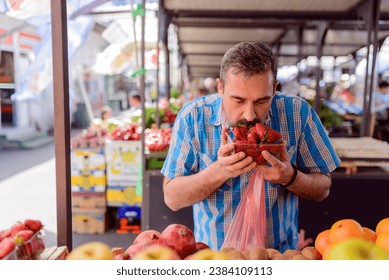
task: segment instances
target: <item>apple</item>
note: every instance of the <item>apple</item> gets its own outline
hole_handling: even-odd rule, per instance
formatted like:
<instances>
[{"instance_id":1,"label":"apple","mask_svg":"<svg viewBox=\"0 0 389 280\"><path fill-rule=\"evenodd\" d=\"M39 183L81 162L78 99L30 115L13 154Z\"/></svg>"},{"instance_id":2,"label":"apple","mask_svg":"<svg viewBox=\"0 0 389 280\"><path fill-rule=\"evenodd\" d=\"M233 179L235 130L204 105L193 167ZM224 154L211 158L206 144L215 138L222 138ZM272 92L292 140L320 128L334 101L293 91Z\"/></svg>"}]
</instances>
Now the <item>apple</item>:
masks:
<instances>
[{"instance_id":1,"label":"apple","mask_svg":"<svg viewBox=\"0 0 389 280\"><path fill-rule=\"evenodd\" d=\"M162 234L158 231L154 230L146 230L144 231L143 231L137 235L132 244L143 243L157 244L159 240L159 236Z\"/></svg>"},{"instance_id":2,"label":"apple","mask_svg":"<svg viewBox=\"0 0 389 280\"><path fill-rule=\"evenodd\" d=\"M184 225L180 224L171 224L164 229L159 237L159 244L170 247L177 252L182 259L189 255L193 254L196 250L196 243L193 231Z\"/></svg>"},{"instance_id":3,"label":"apple","mask_svg":"<svg viewBox=\"0 0 389 280\"><path fill-rule=\"evenodd\" d=\"M111 249L108 245L102 242L96 241L92 241L94 242L89 242L79 246L72 250L69 254L66 259L69 260L113 260L114 258L113 253L112 255Z\"/></svg>"},{"instance_id":4,"label":"apple","mask_svg":"<svg viewBox=\"0 0 389 280\"><path fill-rule=\"evenodd\" d=\"M219 251L215 251L209 248L205 248L205 249L200 250L186 257L185 260L230 260L226 253Z\"/></svg>"},{"instance_id":5,"label":"apple","mask_svg":"<svg viewBox=\"0 0 389 280\"><path fill-rule=\"evenodd\" d=\"M378 246L372 242L364 239L358 238L351 238L346 240L338 242L332 246L329 250L328 255L326 252L325 259L328 260L389 260L389 253L382 248Z\"/></svg>"},{"instance_id":6,"label":"apple","mask_svg":"<svg viewBox=\"0 0 389 280\"><path fill-rule=\"evenodd\" d=\"M181 260L180 256L171 248L170 247L158 244L151 244L148 246L143 250L139 252L133 257L130 259L135 260Z\"/></svg>"}]
</instances>

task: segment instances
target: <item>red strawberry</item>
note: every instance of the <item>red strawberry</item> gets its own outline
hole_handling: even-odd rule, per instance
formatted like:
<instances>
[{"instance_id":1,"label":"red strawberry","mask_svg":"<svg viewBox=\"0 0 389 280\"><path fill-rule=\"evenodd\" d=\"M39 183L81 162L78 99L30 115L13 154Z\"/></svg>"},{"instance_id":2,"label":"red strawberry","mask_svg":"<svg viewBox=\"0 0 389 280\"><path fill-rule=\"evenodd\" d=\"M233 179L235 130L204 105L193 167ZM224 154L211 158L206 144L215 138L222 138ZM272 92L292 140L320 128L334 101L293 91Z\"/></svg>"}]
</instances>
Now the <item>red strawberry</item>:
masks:
<instances>
[{"instance_id":1,"label":"red strawberry","mask_svg":"<svg viewBox=\"0 0 389 280\"><path fill-rule=\"evenodd\" d=\"M26 229L28 230L23 230L18 232L14 238L15 241L17 245L20 245L28 241L34 234L35 233L31 230L30 230Z\"/></svg>"},{"instance_id":2,"label":"red strawberry","mask_svg":"<svg viewBox=\"0 0 389 280\"><path fill-rule=\"evenodd\" d=\"M270 129L266 131L265 136L265 142L268 143L275 143L282 138L282 136L279 132L275 130Z\"/></svg>"},{"instance_id":3,"label":"red strawberry","mask_svg":"<svg viewBox=\"0 0 389 280\"><path fill-rule=\"evenodd\" d=\"M257 123L255 127L256 127L256 130L261 142L266 143L275 143L282 138L282 136L278 131L274 130L267 126L260 123Z\"/></svg>"},{"instance_id":4,"label":"red strawberry","mask_svg":"<svg viewBox=\"0 0 389 280\"><path fill-rule=\"evenodd\" d=\"M28 228L25 226L26 225L20 222L18 222L13 225L12 225L10 229L11 237L15 237L18 232L24 230L25 230Z\"/></svg>"},{"instance_id":5,"label":"red strawberry","mask_svg":"<svg viewBox=\"0 0 389 280\"><path fill-rule=\"evenodd\" d=\"M43 226L40 220L26 219L24 222L24 223L28 229L32 230L35 233L39 231Z\"/></svg>"},{"instance_id":6,"label":"red strawberry","mask_svg":"<svg viewBox=\"0 0 389 280\"><path fill-rule=\"evenodd\" d=\"M265 134L265 132L267 128L268 127L260 123L256 123L255 126L256 130L258 135L261 140L262 141L263 141Z\"/></svg>"},{"instance_id":7,"label":"red strawberry","mask_svg":"<svg viewBox=\"0 0 389 280\"><path fill-rule=\"evenodd\" d=\"M252 144L257 144L259 142L259 138L255 127L251 127L249 130L247 137L247 140Z\"/></svg>"},{"instance_id":8,"label":"red strawberry","mask_svg":"<svg viewBox=\"0 0 389 280\"><path fill-rule=\"evenodd\" d=\"M10 237L11 235L10 229L5 230L1 231L0 232L0 241L1 241L5 238Z\"/></svg>"},{"instance_id":9,"label":"red strawberry","mask_svg":"<svg viewBox=\"0 0 389 280\"><path fill-rule=\"evenodd\" d=\"M0 259L4 258L6 256L13 251L15 247L15 243L13 239L9 238L4 238L0 243Z\"/></svg>"},{"instance_id":10,"label":"red strawberry","mask_svg":"<svg viewBox=\"0 0 389 280\"><path fill-rule=\"evenodd\" d=\"M246 127L236 126L233 129L233 133L235 137L236 140L247 140L247 129Z\"/></svg>"}]
</instances>

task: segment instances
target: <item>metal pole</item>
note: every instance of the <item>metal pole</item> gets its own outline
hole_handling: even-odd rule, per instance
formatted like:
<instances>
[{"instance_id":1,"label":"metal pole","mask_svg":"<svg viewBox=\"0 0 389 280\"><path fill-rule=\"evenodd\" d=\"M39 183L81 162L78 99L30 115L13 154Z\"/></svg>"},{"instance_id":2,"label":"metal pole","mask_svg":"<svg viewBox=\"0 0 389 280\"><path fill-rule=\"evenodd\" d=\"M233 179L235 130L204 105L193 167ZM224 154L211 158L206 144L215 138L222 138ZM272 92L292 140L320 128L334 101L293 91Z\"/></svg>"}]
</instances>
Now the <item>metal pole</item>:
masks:
<instances>
[{"instance_id":1,"label":"metal pole","mask_svg":"<svg viewBox=\"0 0 389 280\"><path fill-rule=\"evenodd\" d=\"M323 47L325 38L328 28L328 24L323 22L322 22L317 25L317 38L316 47L318 62L318 64L316 68L316 94L314 100L314 108L317 113L321 112L320 111L320 104L321 100L320 95L320 82L322 74L321 67L321 59L323 51Z\"/></svg>"},{"instance_id":2,"label":"metal pole","mask_svg":"<svg viewBox=\"0 0 389 280\"><path fill-rule=\"evenodd\" d=\"M146 121L145 116L146 118L145 107L145 75L141 75L140 78L141 105L142 116L142 123L141 146L141 154L142 172L141 177L142 175L142 189L145 190L146 186L146 172L146 166L145 143L145 137ZM141 17L141 68L144 69L145 65L145 15ZM148 199L146 199L147 201L146 203L142 202L142 209L141 214L142 212L141 225L143 231L144 229L144 223L143 218L146 213L146 211L150 211L150 207L151 206L147 205ZM145 0L142 0L142 9L145 10ZM145 194L149 195L149 190L145 191L142 191L142 195Z\"/></svg>"},{"instance_id":3,"label":"metal pole","mask_svg":"<svg viewBox=\"0 0 389 280\"><path fill-rule=\"evenodd\" d=\"M72 226L70 169L70 129L69 106L68 52L67 27L67 17L66 0L51 0L52 41L53 75L54 113L54 129L55 149L56 171L56 186L57 208L57 246L67 246L69 250L72 250Z\"/></svg>"}]
</instances>

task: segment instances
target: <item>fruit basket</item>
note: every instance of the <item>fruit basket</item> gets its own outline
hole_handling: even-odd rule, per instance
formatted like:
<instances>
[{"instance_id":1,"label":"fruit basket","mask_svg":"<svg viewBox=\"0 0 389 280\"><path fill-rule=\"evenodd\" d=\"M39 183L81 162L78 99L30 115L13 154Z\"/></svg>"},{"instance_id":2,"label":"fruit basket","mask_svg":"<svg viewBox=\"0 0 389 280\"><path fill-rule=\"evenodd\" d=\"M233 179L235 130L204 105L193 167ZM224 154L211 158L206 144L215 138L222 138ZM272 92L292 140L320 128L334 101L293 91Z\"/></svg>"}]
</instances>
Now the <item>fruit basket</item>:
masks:
<instances>
[{"instance_id":1,"label":"fruit basket","mask_svg":"<svg viewBox=\"0 0 389 280\"><path fill-rule=\"evenodd\" d=\"M235 141L235 152L238 152L243 151L246 155L247 156L251 156L255 162L259 165L263 165L267 164L267 162L263 157L261 154L265 150L272 154L272 155L278 159L279 159L281 154L282 148L286 146L285 140L279 144L268 144L262 143L258 144L242 143L236 143Z\"/></svg>"},{"instance_id":2,"label":"fruit basket","mask_svg":"<svg viewBox=\"0 0 389 280\"><path fill-rule=\"evenodd\" d=\"M28 240L16 245L16 255L18 260L35 260L39 259L39 255L43 252L45 248L44 241L43 236L44 238L44 231L42 228L41 230L37 232L29 239Z\"/></svg>"}]
</instances>

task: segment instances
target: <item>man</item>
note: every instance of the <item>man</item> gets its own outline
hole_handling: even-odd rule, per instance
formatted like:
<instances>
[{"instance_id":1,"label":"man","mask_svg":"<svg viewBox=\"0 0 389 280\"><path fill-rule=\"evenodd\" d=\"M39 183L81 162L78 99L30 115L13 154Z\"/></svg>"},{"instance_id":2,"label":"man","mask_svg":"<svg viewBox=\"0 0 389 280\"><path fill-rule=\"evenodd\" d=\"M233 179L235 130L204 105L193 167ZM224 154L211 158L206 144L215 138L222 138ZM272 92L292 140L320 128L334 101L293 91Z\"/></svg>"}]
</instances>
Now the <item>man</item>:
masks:
<instances>
[{"instance_id":1,"label":"man","mask_svg":"<svg viewBox=\"0 0 389 280\"><path fill-rule=\"evenodd\" d=\"M277 70L276 59L268 46L257 42L243 42L233 47L225 54L221 63L220 77L217 81L218 93L195 100L182 108L176 120L173 131L171 145L162 172L165 176L163 186L165 203L173 210L193 205L196 240L204 242L214 249L220 249L227 231L246 186L255 168L259 168L263 172L265 181L267 228L266 247L278 249L282 252L288 249L297 249L298 239L298 197L321 201L329 195L331 180L329 173L339 165L340 161L335 152L315 111L305 101L298 97L283 95L275 90L277 85ZM279 161L267 152L262 152L263 156L272 166L257 166L251 157L246 157L243 152L233 153L234 144L227 142L226 133L231 126L242 120L250 121L257 120L280 132L287 143Z\"/></svg>"}]
</instances>

